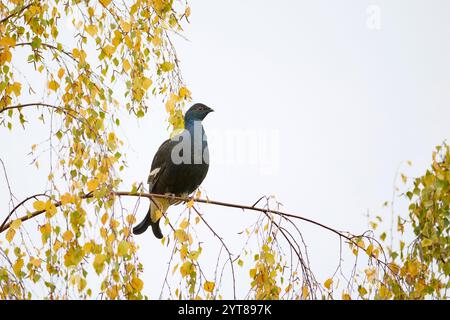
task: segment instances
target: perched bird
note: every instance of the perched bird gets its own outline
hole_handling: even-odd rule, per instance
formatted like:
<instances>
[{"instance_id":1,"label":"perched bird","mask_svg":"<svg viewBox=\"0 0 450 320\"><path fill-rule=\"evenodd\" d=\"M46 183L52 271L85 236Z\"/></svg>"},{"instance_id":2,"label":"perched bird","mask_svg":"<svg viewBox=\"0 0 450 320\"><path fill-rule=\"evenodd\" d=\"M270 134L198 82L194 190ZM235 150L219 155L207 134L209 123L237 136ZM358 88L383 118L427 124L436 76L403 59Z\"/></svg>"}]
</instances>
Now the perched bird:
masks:
<instances>
[{"instance_id":1,"label":"perched bird","mask_svg":"<svg viewBox=\"0 0 450 320\"><path fill-rule=\"evenodd\" d=\"M207 139L201 122L208 114L214 110L205 105L200 103L196 103L185 113L184 120L184 130L172 138L167 140L160 146L153 159L150 172L148 179L149 188L149 192L159 194L172 195L180 197L186 197L198 188L204 179L208 171L209 165L209 157ZM181 202L170 199L159 199L153 198L148 211L143 221L133 228L133 234L142 234L150 225L155 236L160 239L163 237L159 224L161 216L165 213L169 206Z\"/></svg>"}]
</instances>

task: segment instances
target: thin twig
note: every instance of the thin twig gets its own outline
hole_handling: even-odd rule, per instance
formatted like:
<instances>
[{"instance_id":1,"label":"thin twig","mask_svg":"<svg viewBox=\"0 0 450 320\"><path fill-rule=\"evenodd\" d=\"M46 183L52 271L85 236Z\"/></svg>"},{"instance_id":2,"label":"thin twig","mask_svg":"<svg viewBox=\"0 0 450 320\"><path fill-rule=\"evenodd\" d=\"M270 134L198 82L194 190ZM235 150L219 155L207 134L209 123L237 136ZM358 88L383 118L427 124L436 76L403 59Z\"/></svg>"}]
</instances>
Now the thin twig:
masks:
<instances>
[{"instance_id":1,"label":"thin twig","mask_svg":"<svg viewBox=\"0 0 450 320\"><path fill-rule=\"evenodd\" d=\"M44 194L36 194L26 198L13 208L13 210L9 213L0 226L0 230L4 230L3 229L5 225L8 221L12 215L17 209L23 205L28 201L32 199L37 199L38 196L47 196L48 198L48 195Z\"/></svg>"},{"instance_id":2,"label":"thin twig","mask_svg":"<svg viewBox=\"0 0 450 320\"><path fill-rule=\"evenodd\" d=\"M228 255L232 273L233 283L233 294L235 300L236 298L236 283L234 266L233 264L236 259L232 260L232 254L223 240L224 239L215 232L215 231L204 218L202 214L193 206L194 207L192 207L197 214L200 218L214 235L214 236L218 238L222 245L225 249L226 250Z\"/></svg>"},{"instance_id":3,"label":"thin twig","mask_svg":"<svg viewBox=\"0 0 450 320\"><path fill-rule=\"evenodd\" d=\"M18 10L13 10L13 12L7 16L0 20L0 24L3 23L13 16L21 13L30 7L33 3L31 3L23 7Z\"/></svg>"}]
</instances>

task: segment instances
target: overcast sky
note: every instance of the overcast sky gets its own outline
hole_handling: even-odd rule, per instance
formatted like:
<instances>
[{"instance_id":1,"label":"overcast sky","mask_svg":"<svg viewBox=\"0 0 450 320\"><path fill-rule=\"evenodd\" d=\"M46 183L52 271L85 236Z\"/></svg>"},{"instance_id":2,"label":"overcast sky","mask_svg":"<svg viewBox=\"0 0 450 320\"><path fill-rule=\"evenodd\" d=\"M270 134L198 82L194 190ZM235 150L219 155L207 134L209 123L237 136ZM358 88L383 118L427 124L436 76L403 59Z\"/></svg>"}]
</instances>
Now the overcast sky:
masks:
<instances>
[{"instance_id":1,"label":"overcast sky","mask_svg":"<svg viewBox=\"0 0 450 320\"><path fill-rule=\"evenodd\" d=\"M196 102L204 102L217 111L206 118L204 125L208 136L218 133L228 137L236 133L251 133L266 140L243 137L251 148L253 140L258 146L258 162L254 165L248 156L246 163L232 165L221 156L215 164L214 155L233 152L236 160L242 149L220 143L234 138L224 138L210 141L211 167L203 186L211 199L251 204L262 195L273 195L284 204L286 211L304 215L340 229L359 233L367 228L366 214L384 214L389 221L388 210L381 210L383 202L391 200L396 173L399 169L412 177L421 173L429 166L432 149L450 136L450 3L446 1L258 1L240 0L236 1L193 1L190 22L185 34L189 40L177 39L176 45L184 76ZM337 262L338 244L335 237L312 226L302 224L315 270L324 280L333 272ZM257 215L234 210L202 206L204 211L214 227L221 231L227 241L239 247L236 234ZM145 168L166 132L156 117L162 110L154 110L155 116L148 120L151 125L150 141L134 146L138 153L134 160ZM139 238L146 268L159 269L151 258L155 251L164 256L167 249L158 245L149 235ZM410 159L414 166L410 169L403 163ZM145 135L146 129L143 124L139 132ZM405 209L400 202L397 209ZM246 272L242 277L249 280Z\"/></svg>"},{"instance_id":2,"label":"overcast sky","mask_svg":"<svg viewBox=\"0 0 450 320\"><path fill-rule=\"evenodd\" d=\"M210 169L202 187L211 199L252 205L261 195L273 195L284 204L284 210L311 218L339 229L360 233L367 228L366 213L387 215L388 211L382 209L383 202L391 200L397 169L411 176L422 174L430 162L432 149L450 136L450 18L450 2L445 0L417 1L314 0L308 1L198 0L190 2L192 13L184 34L190 41L175 36L175 43L185 81L193 94L194 101L204 103L216 110L205 119L204 126L210 141ZM169 136L163 105L153 107L143 121L123 121L122 134L127 143L128 166L123 175L125 187L136 181L146 181L152 158L161 142ZM299 224L305 236L314 270L322 281L329 277L337 265L339 245L335 237L313 226ZM141 247L139 255L144 265L145 290L153 298L158 297L170 251L148 232L136 238ZM203 205L201 209L213 227L221 233L233 253L238 253L246 237L236 234L256 219L257 214ZM17 144L9 145L8 161L27 166L30 159L24 157L33 141L28 134L14 134ZM10 168L12 176L26 183L19 196L39 192L33 179L35 170L17 166ZM205 243L204 263L213 269L220 244L201 227L199 237L206 243L215 243L209 247ZM247 269L238 275L245 284L237 289L243 295L248 288L249 279ZM183 210L182 205L168 210L175 217ZM1 138L1 156L6 158L5 147L6 139ZM144 216L146 209L144 204L140 209L139 218ZM412 160L412 169L403 164L406 160ZM0 197L5 204L3 184ZM228 281L225 292L230 293L231 287ZM399 203L398 210L405 208ZM163 233L170 231L163 227Z\"/></svg>"}]
</instances>

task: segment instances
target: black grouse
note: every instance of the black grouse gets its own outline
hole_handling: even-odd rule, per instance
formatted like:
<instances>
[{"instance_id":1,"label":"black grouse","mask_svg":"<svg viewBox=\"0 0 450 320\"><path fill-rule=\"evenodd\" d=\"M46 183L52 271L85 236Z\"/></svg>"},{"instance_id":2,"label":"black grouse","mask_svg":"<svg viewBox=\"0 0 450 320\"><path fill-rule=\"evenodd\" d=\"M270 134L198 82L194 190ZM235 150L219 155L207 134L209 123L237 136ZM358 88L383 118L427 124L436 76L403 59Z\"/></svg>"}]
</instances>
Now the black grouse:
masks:
<instances>
[{"instance_id":1,"label":"black grouse","mask_svg":"<svg viewBox=\"0 0 450 320\"><path fill-rule=\"evenodd\" d=\"M181 197L186 197L196 190L205 178L209 167L209 157L207 139L201 122L208 114L214 110L205 105L200 103L196 103L187 111L184 117L184 130L172 138L167 140L160 146L153 159L150 172L148 179L149 189L150 193L170 195ZM160 239L163 237L159 224L161 218L170 205L177 204L181 201L165 199L159 199L153 198L148 211L143 221L133 228L133 234L142 234L150 225L155 236Z\"/></svg>"}]
</instances>

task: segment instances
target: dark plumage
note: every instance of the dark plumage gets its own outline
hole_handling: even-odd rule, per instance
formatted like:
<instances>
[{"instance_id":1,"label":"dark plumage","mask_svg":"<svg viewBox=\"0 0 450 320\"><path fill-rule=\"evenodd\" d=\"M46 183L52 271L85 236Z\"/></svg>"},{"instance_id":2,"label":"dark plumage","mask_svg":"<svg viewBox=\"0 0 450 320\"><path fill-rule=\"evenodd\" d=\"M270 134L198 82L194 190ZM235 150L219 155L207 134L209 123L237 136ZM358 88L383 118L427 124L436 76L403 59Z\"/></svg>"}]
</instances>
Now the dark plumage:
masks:
<instances>
[{"instance_id":1,"label":"dark plumage","mask_svg":"<svg viewBox=\"0 0 450 320\"><path fill-rule=\"evenodd\" d=\"M201 122L212 109L201 103L196 103L186 113L184 118L185 128L182 132L171 139L165 141L159 148L154 157L151 167L150 174L148 178L149 192L159 194L169 194L182 197L186 197L198 188L206 176L209 166L209 160L208 147L205 133ZM163 237L159 225L160 218L170 205L180 203L176 201L165 199L154 199L156 204L152 201L147 214L141 223L134 227L133 234L142 234L150 225L155 236L160 239Z\"/></svg>"}]
</instances>

